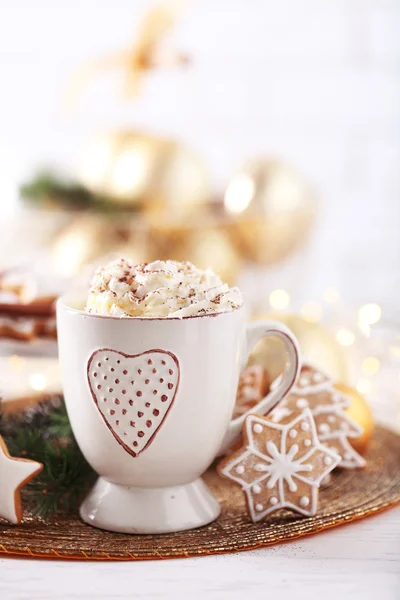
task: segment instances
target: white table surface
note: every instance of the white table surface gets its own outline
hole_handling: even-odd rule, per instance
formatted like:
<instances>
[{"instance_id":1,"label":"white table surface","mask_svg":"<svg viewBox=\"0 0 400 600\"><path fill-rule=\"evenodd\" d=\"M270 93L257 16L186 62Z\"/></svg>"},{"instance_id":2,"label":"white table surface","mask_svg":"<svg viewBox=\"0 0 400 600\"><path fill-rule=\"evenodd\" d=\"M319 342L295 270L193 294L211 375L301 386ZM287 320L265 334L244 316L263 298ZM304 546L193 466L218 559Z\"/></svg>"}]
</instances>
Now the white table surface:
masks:
<instances>
[{"instance_id":1,"label":"white table surface","mask_svg":"<svg viewBox=\"0 0 400 600\"><path fill-rule=\"evenodd\" d=\"M148 599L169 598L176 600L219 599L307 600L400 600L400 506L379 515L307 538L261 550L230 555L178 560L108 563L33 560L5 558L0 559L0 600L113 600L131 598L144 598Z\"/></svg>"}]
</instances>

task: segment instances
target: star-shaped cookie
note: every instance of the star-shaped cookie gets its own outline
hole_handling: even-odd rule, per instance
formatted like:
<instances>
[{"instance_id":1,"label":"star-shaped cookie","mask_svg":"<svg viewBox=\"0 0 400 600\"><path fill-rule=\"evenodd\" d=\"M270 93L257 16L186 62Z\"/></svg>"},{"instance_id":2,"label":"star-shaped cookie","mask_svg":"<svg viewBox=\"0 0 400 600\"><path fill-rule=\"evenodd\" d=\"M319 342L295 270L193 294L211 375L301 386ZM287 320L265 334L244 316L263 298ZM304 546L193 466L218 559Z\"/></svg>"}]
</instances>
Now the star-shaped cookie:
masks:
<instances>
[{"instance_id":1,"label":"star-shaped cookie","mask_svg":"<svg viewBox=\"0 0 400 600\"><path fill-rule=\"evenodd\" d=\"M19 524L22 519L22 509L20 492L22 488L42 470L43 464L30 460L11 457L3 439L0 435L0 518L3 518L13 524Z\"/></svg>"},{"instance_id":2,"label":"star-shaped cookie","mask_svg":"<svg viewBox=\"0 0 400 600\"><path fill-rule=\"evenodd\" d=\"M244 446L222 461L218 467L219 473L240 485L245 494L250 517L255 522L260 520L270 513L279 509L287 508L308 516L316 514L318 502L318 492L322 479L336 467L340 460L338 455L321 444L318 438L314 421L310 409L306 409L289 422L284 424L277 424L257 415L249 415L245 421L243 431Z\"/></svg>"},{"instance_id":3,"label":"star-shaped cookie","mask_svg":"<svg viewBox=\"0 0 400 600\"><path fill-rule=\"evenodd\" d=\"M350 405L350 400L346 395L335 389L331 379L308 363L304 363L297 380L291 391L270 415L271 421L280 422L290 416L294 416L297 412L309 407L315 420L319 439L325 446L337 452L341 458L339 466L348 469L365 467L367 461L350 445L349 438L359 437L363 432L361 427L346 414L345 409ZM272 388L278 383L274 381Z\"/></svg>"}]
</instances>

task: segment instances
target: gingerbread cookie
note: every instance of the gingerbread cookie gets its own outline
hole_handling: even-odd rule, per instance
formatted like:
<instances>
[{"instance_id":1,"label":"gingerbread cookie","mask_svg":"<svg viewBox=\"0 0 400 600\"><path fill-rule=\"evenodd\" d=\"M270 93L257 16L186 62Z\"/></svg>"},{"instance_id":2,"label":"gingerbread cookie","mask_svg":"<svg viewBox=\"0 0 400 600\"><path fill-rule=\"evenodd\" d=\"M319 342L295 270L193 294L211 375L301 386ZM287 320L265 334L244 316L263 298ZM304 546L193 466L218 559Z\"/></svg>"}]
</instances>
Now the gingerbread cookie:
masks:
<instances>
[{"instance_id":1,"label":"gingerbread cookie","mask_svg":"<svg viewBox=\"0 0 400 600\"><path fill-rule=\"evenodd\" d=\"M5 519L13 524L20 524L23 514L22 509L20 492L22 488L42 470L43 466L41 463L21 458L12 458L9 454L3 438L0 435L0 517Z\"/></svg>"},{"instance_id":2,"label":"gingerbread cookie","mask_svg":"<svg viewBox=\"0 0 400 600\"><path fill-rule=\"evenodd\" d=\"M269 380L267 370L260 365L253 365L245 368L240 375L238 388L234 413L235 418L242 415L248 411L265 397L268 391L269 385Z\"/></svg>"},{"instance_id":3,"label":"gingerbread cookie","mask_svg":"<svg viewBox=\"0 0 400 600\"><path fill-rule=\"evenodd\" d=\"M362 453L365 451L370 441L374 428L374 420L372 411L366 399L355 389L343 384L335 383L334 387L348 398L350 402L349 406L345 410L346 414L355 422L358 424L363 431L359 437L351 437L349 440L352 446L357 452Z\"/></svg>"},{"instance_id":4,"label":"gingerbread cookie","mask_svg":"<svg viewBox=\"0 0 400 600\"><path fill-rule=\"evenodd\" d=\"M350 444L349 438L358 438L362 433L362 428L353 420L345 412L350 403L350 399L343 393L334 387L332 380L311 365L306 363L302 367L295 385L291 391L269 417L275 422L279 422L306 408L310 408L315 421L319 438L324 445L339 454L341 458L339 467L348 469L364 467L366 463L364 459ZM275 381L272 386L278 385Z\"/></svg>"},{"instance_id":5,"label":"gingerbread cookie","mask_svg":"<svg viewBox=\"0 0 400 600\"><path fill-rule=\"evenodd\" d=\"M43 338L57 340L57 332L56 319L53 317L49 317L51 318L39 319L37 323L37 334L39 338Z\"/></svg>"},{"instance_id":6,"label":"gingerbread cookie","mask_svg":"<svg viewBox=\"0 0 400 600\"><path fill-rule=\"evenodd\" d=\"M265 418L255 415L249 415L245 420L243 431L244 446L218 465L219 473L240 485L245 494L250 517L255 523L274 511L286 508L308 516L316 514L318 503L318 491L322 480L336 467L340 460L338 455L321 444L318 438L315 423L310 410L306 408L303 412L287 423L276 424Z\"/></svg>"},{"instance_id":7,"label":"gingerbread cookie","mask_svg":"<svg viewBox=\"0 0 400 600\"><path fill-rule=\"evenodd\" d=\"M48 306L54 303L58 295L57 287L59 287L59 283L55 281L55 277L50 277L46 274L22 268L15 268L4 271L0 275L0 294L7 294L19 303L24 304L38 304Z\"/></svg>"},{"instance_id":8,"label":"gingerbread cookie","mask_svg":"<svg viewBox=\"0 0 400 600\"><path fill-rule=\"evenodd\" d=\"M15 269L0 274L0 338L6 338L30 342L38 338L56 339L55 312L55 301L58 295L56 289L60 285L51 277Z\"/></svg>"},{"instance_id":9,"label":"gingerbread cookie","mask_svg":"<svg viewBox=\"0 0 400 600\"><path fill-rule=\"evenodd\" d=\"M21 317L13 318L6 316L0 316L0 338L15 339L15 340L28 341L33 340L37 335L37 327L35 319L31 318L25 318Z\"/></svg>"},{"instance_id":10,"label":"gingerbread cookie","mask_svg":"<svg viewBox=\"0 0 400 600\"><path fill-rule=\"evenodd\" d=\"M56 322L54 317L52 316L48 318L35 316L28 317L20 316L2 316L0 310L0 339L3 338L28 342L38 338L53 339L57 338Z\"/></svg>"},{"instance_id":11,"label":"gingerbread cookie","mask_svg":"<svg viewBox=\"0 0 400 600\"><path fill-rule=\"evenodd\" d=\"M11 269L0 273L0 301L7 300L8 298L13 301L19 301L23 302L26 298L32 295L32 279L18 269Z\"/></svg>"}]
</instances>

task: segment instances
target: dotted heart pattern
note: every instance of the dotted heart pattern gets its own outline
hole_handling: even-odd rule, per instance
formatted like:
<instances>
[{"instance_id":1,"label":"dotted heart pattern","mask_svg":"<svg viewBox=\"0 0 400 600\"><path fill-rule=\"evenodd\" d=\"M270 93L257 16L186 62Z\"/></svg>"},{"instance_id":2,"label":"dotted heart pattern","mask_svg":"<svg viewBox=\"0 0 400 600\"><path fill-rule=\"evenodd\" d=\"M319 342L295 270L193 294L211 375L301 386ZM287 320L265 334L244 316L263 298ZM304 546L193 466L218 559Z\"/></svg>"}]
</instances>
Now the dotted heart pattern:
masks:
<instances>
[{"instance_id":1,"label":"dotted heart pattern","mask_svg":"<svg viewBox=\"0 0 400 600\"><path fill-rule=\"evenodd\" d=\"M88 382L93 399L105 423L117 441L131 456L136 457L153 442L174 402L179 384L180 374L179 361L175 355L167 351L158 349L150 350L138 355L130 355L111 349L99 349L92 354L88 362L87 369Z\"/></svg>"}]
</instances>

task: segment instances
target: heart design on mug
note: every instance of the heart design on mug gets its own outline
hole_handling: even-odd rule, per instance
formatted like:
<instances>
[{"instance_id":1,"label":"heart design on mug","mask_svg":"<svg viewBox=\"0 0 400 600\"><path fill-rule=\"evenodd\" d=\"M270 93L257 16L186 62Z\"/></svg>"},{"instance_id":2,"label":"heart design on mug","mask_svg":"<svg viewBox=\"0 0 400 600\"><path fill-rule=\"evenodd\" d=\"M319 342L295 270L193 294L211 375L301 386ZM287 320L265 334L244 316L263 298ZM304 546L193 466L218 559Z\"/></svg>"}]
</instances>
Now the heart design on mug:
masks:
<instances>
[{"instance_id":1,"label":"heart design on mug","mask_svg":"<svg viewBox=\"0 0 400 600\"><path fill-rule=\"evenodd\" d=\"M180 373L179 361L175 355L165 350L155 349L136 355L131 355L111 349L99 349L92 354L87 365L87 376L92 397L105 423L117 441L131 456L136 457L153 442L174 402L179 385Z\"/></svg>"}]
</instances>

